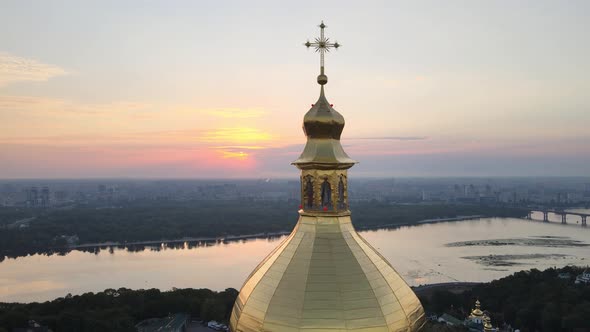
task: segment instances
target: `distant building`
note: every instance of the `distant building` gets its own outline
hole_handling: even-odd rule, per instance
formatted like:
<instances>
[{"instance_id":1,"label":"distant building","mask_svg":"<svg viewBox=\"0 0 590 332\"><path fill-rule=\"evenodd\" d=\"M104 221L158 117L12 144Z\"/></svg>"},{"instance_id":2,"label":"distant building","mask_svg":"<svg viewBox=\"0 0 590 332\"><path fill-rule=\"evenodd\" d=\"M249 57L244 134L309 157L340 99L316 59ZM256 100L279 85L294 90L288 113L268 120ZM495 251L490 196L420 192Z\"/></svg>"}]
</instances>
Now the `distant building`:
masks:
<instances>
[{"instance_id":1,"label":"distant building","mask_svg":"<svg viewBox=\"0 0 590 332\"><path fill-rule=\"evenodd\" d=\"M26 194L26 206L35 207L49 207L51 202L50 195L50 191L49 187L45 186L41 188L34 186L25 190Z\"/></svg>"},{"instance_id":2,"label":"distant building","mask_svg":"<svg viewBox=\"0 0 590 332\"><path fill-rule=\"evenodd\" d=\"M481 305L479 300L476 300L474 309L472 309L470 315L466 318L466 322L467 324L478 325L483 325L484 312L481 309Z\"/></svg>"},{"instance_id":3,"label":"distant building","mask_svg":"<svg viewBox=\"0 0 590 332\"><path fill-rule=\"evenodd\" d=\"M575 283L578 284L590 284L590 271L586 270L584 272L576 277Z\"/></svg>"},{"instance_id":4,"label":"distant building","mask_svg":"<svg viewBox=\"0 0 590 332\"><path fill-rule=\"evenodd\" d=\"M43 207L48 207L50 204L50 191L48 187L46 186L41 190L40 197L40 205Z\"/></svg>"},{"instance_id":5,"label":"distant building","mask_svg":"<svg viewBox=\"0 0 590 332\"><path fill-rule=\"evenodd\" d=\"M471 312L469 316L465 320L464 325L468 328L470 332L496 332L498 329L493 328L491 324L491 320L489 316L485 312L481 310L481 305L478 299L475 304L475 308Z\"/></svg>"},{"instance_id":6,"label":"distant building","mask_svg":"<svg viewBox=\"0 0 590 332\"><path fill-rule=\"evenodd\" d=\"M54 195L56 202L61 203L65 202L67 198L68 193L64 190L58 190L60 191L56 191Z\"/></svg>"},{"instance_id":7,"label":"distant building","mask_svg":"<svg viewBox=\"0 0 590 332\"><path fill-rule=\"evenodd\" d=\"M38 206L39 200L39 192L37 187L32 187L27 190L27 205L33 207Z\"/></svg>"},{"instance_id":8,"label":"distant building","mask_svg":"<svg viewBox=\"0 0 590 332\"><path fill-rule=\"evenodd\" d=\"M460 326L464 324L464 322L450 315L445 313L439 317L437 321L441 323L445 323L446 325L455 326Z\"/></svg>"},{"instance_id":9,"label":"distant building","mask_svg":"<svg viewBox=\"0 0 590 332\"><path fill-rule=\"evenodd\" d=\"M484 315L484 320L483 331L486 332L495 332L498 330L494 328L493 327L491 324L491 320L490 317L486 315L485 317Z\"/></svg>"}]
</instances>

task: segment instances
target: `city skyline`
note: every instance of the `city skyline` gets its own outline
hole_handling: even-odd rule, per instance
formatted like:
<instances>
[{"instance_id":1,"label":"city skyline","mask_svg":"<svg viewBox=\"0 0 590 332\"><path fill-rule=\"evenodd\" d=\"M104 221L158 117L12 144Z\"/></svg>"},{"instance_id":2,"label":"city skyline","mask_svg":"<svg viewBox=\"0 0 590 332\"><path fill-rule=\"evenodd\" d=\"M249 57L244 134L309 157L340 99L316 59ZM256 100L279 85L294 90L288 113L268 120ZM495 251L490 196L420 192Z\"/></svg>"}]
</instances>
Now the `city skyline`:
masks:
<instances>
[{"instance_id":1,"label":"city skyline","mask_svg":"<svg viewBox=\"0 0 590 332\"><path fill-rule=\"evenodd\" d=\"M347 121L341 141L352 158L361 162L352 172L357 176L590 176L590 135L586 124L590 122L589 101L584 87L590 86L589 71L590 45L583 43L590 6L585 2L453 2L442 7L436 2L405 3L373 2L357 6L327 1L319 5L309 2L294 6L265 2L212 5L183 2L172 8L159 3L107 2L84 4L67 1L34 4L8 0L0 14L0 152L0 178L151 177L155 178L294 177L297 171L289 164L297 158L305 141L301 126L303 115L317 99L318 58L312 51L306 51L302 43L318 34L316 26L323 19L328 26L326 34L343 45L342 49L327 55L326 74L331 78L326 87L328 99Z\"/></svg>"}]
</instances>

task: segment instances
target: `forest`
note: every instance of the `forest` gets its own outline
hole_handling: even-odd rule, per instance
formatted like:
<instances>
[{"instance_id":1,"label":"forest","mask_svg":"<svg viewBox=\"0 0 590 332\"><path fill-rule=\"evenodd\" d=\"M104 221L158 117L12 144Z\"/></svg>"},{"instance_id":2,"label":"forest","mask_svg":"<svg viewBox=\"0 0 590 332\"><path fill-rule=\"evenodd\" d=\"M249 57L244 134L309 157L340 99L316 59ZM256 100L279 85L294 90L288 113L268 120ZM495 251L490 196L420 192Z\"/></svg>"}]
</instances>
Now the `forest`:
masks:
<instances>
[{"instance_id":1,"label":"forest","mask_svg":"<svg viewBox=\"0 0 590 332\"><path fill-rule=\"evenodd\" d=\"M535 270L522 271L501 279L475 286L473 290L458 294L443 290L435 292L432 297L428 298L421 297L421 302L427 311L438 315L446 313L463 320L474 306L475 301L479 299L484 310L489 311L494 326L508 324L515 328L519 328L523 332L546 331L590 331L590 285L575 284L573 279L585 269L569 266L561 269L550 268L544 271ZM567 273L570 277L566 279L558 278L559 273Z\"/></svg>"},{"instance_id":2,"label":"forest","mask_svg":"<svg viewBox=\"0 0 590 332\"><path fill-rule=\"evenodd\" d=\"M97 293L89 293L74 296L70 295L43 303L18 304L0 303L0 332L10 331L15 327L24 327L30 318L56 331L72 332L91 331L134 331L134 325L145 318L164 317L170 313L184 312L189 314L195 319L227 322L234 302L238 292L232 288L218 293L207 289L175 289L168 291L160 291L156 289L136 290L122 288L117 290L110 289ZM574 285L573 278L584 270L579 267L566 267L562 269L532 270L518 272L502 279L478 285L471 290L458 294L443 290L438 291L428 298L419 297L428 315L447 313L461 319L467 316L472 308L476 299L481 301L483 309L489 312L494 326L508 324L525 332L544 331L548 332L561 331L587 331L590 327L590 285ZM430 323L425 331L443 331L442 326ZM557 274L564 272L570 275L570 279L560 279ZM454 328L444 327L444 331L462 331L461 327Z\"/></svg>"},{"instance_id":3,"label":"forest","mask_svg":"<svg viewBox=\"0 0 590 332\"><path fill-rule=\"evenodd\" d=\"M54 209L48 210L16 208L0 208L0 256L16 257L27 254L59 252L68 249L67 237L75 236L77 244L115 242L123 244L127 242L156 240L161 241L180 239L191 237L223 237L231 235L269 234L290 231L298 220L298 203L294 201L227 201L142 201L126 203L120 206L106 208L102 207L80 205L65 209ZM395 205L374 201L370 202L356 202L351 209L354 224L359 229L369 229L416 223L421 220L472 215L503 217L521 217L526 215L527 211L523 209L499 206L455 205L440 204L434 205L413 204ZM35 217L23 228L6 226L18 219Z\"/></svg>"},{"instance_id":4,"label":"forest","mask_svg":"<svg viewBox=\"0 0 590 332\"><path fill-rule=\"evenodd\" d=\"M20 304L0 304L0 332L11 332L13 328L26 327L29 320L34 320L41 325L47 326L54 331L73 332L102 332L106 331L127 332L136 331L135 325L142 320L157 317L165 317L170 313L187 312L195 319L227 321L238 291L230 288L220 292L216 292L206 289L175 289L163 292L157 289L139 290L122 289L110 289L97 293L88 293L74 296L70 295L42 303Z\"/></svg>"}]
</instances>

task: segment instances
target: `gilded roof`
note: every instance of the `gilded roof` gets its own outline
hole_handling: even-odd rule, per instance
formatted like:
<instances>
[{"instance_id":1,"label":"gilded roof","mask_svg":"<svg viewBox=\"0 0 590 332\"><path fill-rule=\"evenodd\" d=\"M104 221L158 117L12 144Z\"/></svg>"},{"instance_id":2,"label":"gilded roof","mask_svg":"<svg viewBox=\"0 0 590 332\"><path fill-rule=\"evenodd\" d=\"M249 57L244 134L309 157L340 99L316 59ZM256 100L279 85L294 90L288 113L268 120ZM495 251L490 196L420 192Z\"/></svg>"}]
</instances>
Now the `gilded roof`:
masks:
<instances>
[{"instance_id":1,"label":"gilded roof","mask_svg":"<svg viewBox=\"0 0 590 332\"><path fill-rule=\"evenodd\" d=\"M322 85L319 99L304 116L303 128L305 133L308 138L330 138L339 140L345 124L344 117L332 107L327 100L324 93L324 88Z\"/></svg>"},{"instance_id":2,"label":"gilded roof","mask_svg":"<svg viewBox=\"0 0 590 332\"><path fill-rule=\"evenodd\" d=\"M272 252L262 261L245 282L234 305L230 320L230 329L234 332L340 332L346 331L369 332L411 332L419 330L424 323L425 315L419 300L410 288L389 263L356 232L351 222L346 192L347 170L356 163L343 150L340 139L345 123L343 116L334 109L325 96L324 87L328 79L324 72L324 54L331 48L338 48L340 43L332 43L324 35L325 24L321 22L321 36L314 42L304 43L308 47L313 46L320 54L320 74L318 78L321 90L319 99L304 116L303 128L308 140L300 157L292 163L302 170L301 204L306 207L300 211L299 222L291 234ZM329 172L339 170L335 182L331 180ZM322 207L320 212L314 207Z\"/></svg>"},{"instance_id":3,"label":"gilded roof","mask_svg":"<svg viewBox=\"0 0 590 332\"><path fill-rule=\"evenodd\" d=\"M322 85L319 99L304 116L303 129L307 137L307 142L303 152L297 160L292 163L301 169L346 169L352 167L356 162L348 156L342 147L340 139L345 123L344 117L333 108L326 98L324 92L324 88Z\"/></svg>"},{"instance_id":4,"label":"gilded roof","mask_svg":"<svg viewBox=\"0 0 590 332\"><path fill-rule=\"evenodd\" d=\"M352 330L360 332L417 331L424 322L424 312L418 299L410 288L390 264L355 231L349 215L317 216L302 214L296 227L287 239L265 258L245 282L235 303L230 321L230 329L235 332L281 331L292 332L348 331Z\"/></svg>"},{"instance_id":5,"label":"gilded roof","mask_svg":"<svg viewBox=\"0 0 590 332\"><path fill-rule=\"evenodd\" d=\"M474 310L473 308L469 317L472 318L481 318L484 314L484 313L481 309L481 305L479 300L476 300L475 306Z\"/></svg>"}]
</instances>

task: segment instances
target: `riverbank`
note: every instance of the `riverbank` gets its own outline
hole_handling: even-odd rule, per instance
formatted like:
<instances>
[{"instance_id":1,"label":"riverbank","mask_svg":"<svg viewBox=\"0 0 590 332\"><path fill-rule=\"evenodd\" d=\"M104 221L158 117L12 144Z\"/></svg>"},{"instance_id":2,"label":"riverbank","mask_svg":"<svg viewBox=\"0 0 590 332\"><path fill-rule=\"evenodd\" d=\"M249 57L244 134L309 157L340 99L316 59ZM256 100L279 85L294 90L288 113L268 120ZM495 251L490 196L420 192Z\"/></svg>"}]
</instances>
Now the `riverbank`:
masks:
<instances>
[{"instance_id":1,"label":"riverbank","mask_svg":"<svg viewBox=\"0 0 590 332\"><path fill-rule=\"evenodd\" d=\"M253 238L281 236L289 233L295 225L298 217L297 210L292 207L293 202L251 202L245 206L242 202L220 201L191 202L134 202L116 209L99 209L82 206L66 210L50 210L28 222L27 227L0 229L0 260L4 257L18 257L36 253L48 253L79 249L90 249L95 247L118 246L152 246L160 244L181 245L185 242L239 241ZM439 222L463 220L481 217L525 217L528 211L510 207L492 206L438 204L428 204L400 205L382 202L356 202L353 211L355 227L359 230L367 230L408 226Z\"/></svg>"},{"instance_id":2,"label":"riverbank","mask_svg":"<svg viewBox=\"0 0 590 332\"><path fill-rule=\"evenodd\" d=\"M240 235L221 237L187 237L178 239L166 240L133 241L131 242L114 242L92 243L87 244L73 245L66 247L68 249L97 248L114 246L112 247L149 245L155 245L170 244L190 242L190 243L207 242L209 243L214 242L226 242L246 240L250 239L271 238L284 236L290 234L290 232L276 232L272 233L261 233L244 235Z\"/></svg>"},{"instance_id":3,"label":"riverbank","mask_svg":"<svg viewBox=\"0 0 590 332\"><path fill-rule=\"evenodd\" d=\"M66 246L66 248L72 250L76 249L110 247L141 246L174 244L183 243L195 243L204 242L208 243L217 242L226 242L239 241L251 239L263 239L279 237L289 235L291 231L281 231L283 232L262 233L239 235L231 235L223 237L186 237L177 239L165 240L153 240L143 241L121 242L114 242L92 243ZM406 227L445 222L459 221L482 218L482 215L472 215L470 216L461 216L449 218L435 218L400 224L389 224L369 227L357 228L358 231L366 230L393 229L401 227Z\"/></svg>"},{"instance_id":4,"label":"riverbank","mask_svg":"<svg viewBox=\"0 0 590 332\"><path fill-rule=\"evenodd\" d=\"M169 289L173 287L186 288L197 285L215 290L222 290L229 286L238 288L256 265L284 240L284 236L275 238L259 238L236 241L116 246L77 249L73 250L6 259L0 265L0 300L47 301L64 293L80 294L99 291L110 287L147 288ZM546 245L537 241L530 241L531 246L524 246L522 241L514 241L510 239L532 239L549 236L587 243L590 230L556 224L533 223L522 219L485 218L458 222L443 222L421 226L360 232L361 236L376 249L389 261L411 286L462 281L485 282L502 277L519 270L530 268L544 269L553 266L586 265L590 247L586 245L560 246ZM518 263L491 266L488 261L496 258ZM450 245L458 240L475 241L473 245ZM483 246L486 240L505 245ZM508 251L512 256L504 256Z\"/></svg>"},{"instance_id":5,"label":"riverbank","mask_svg":"<svg viewBox=\"0 0 590 332\"><path fill-rule=\"evenodd\" d=\"M366 230L389 229L393 229L401 227L416 226L426 224L430 224L443 222L464 221L462 220L478 219L486 216L480 215L470 215L468 216L460 216L454 217L438 218L426 219L414 222L400 223L396 223L380 225L372 226L360 227L356 227L357 230Z\"/></svg>"}]
</instances>

